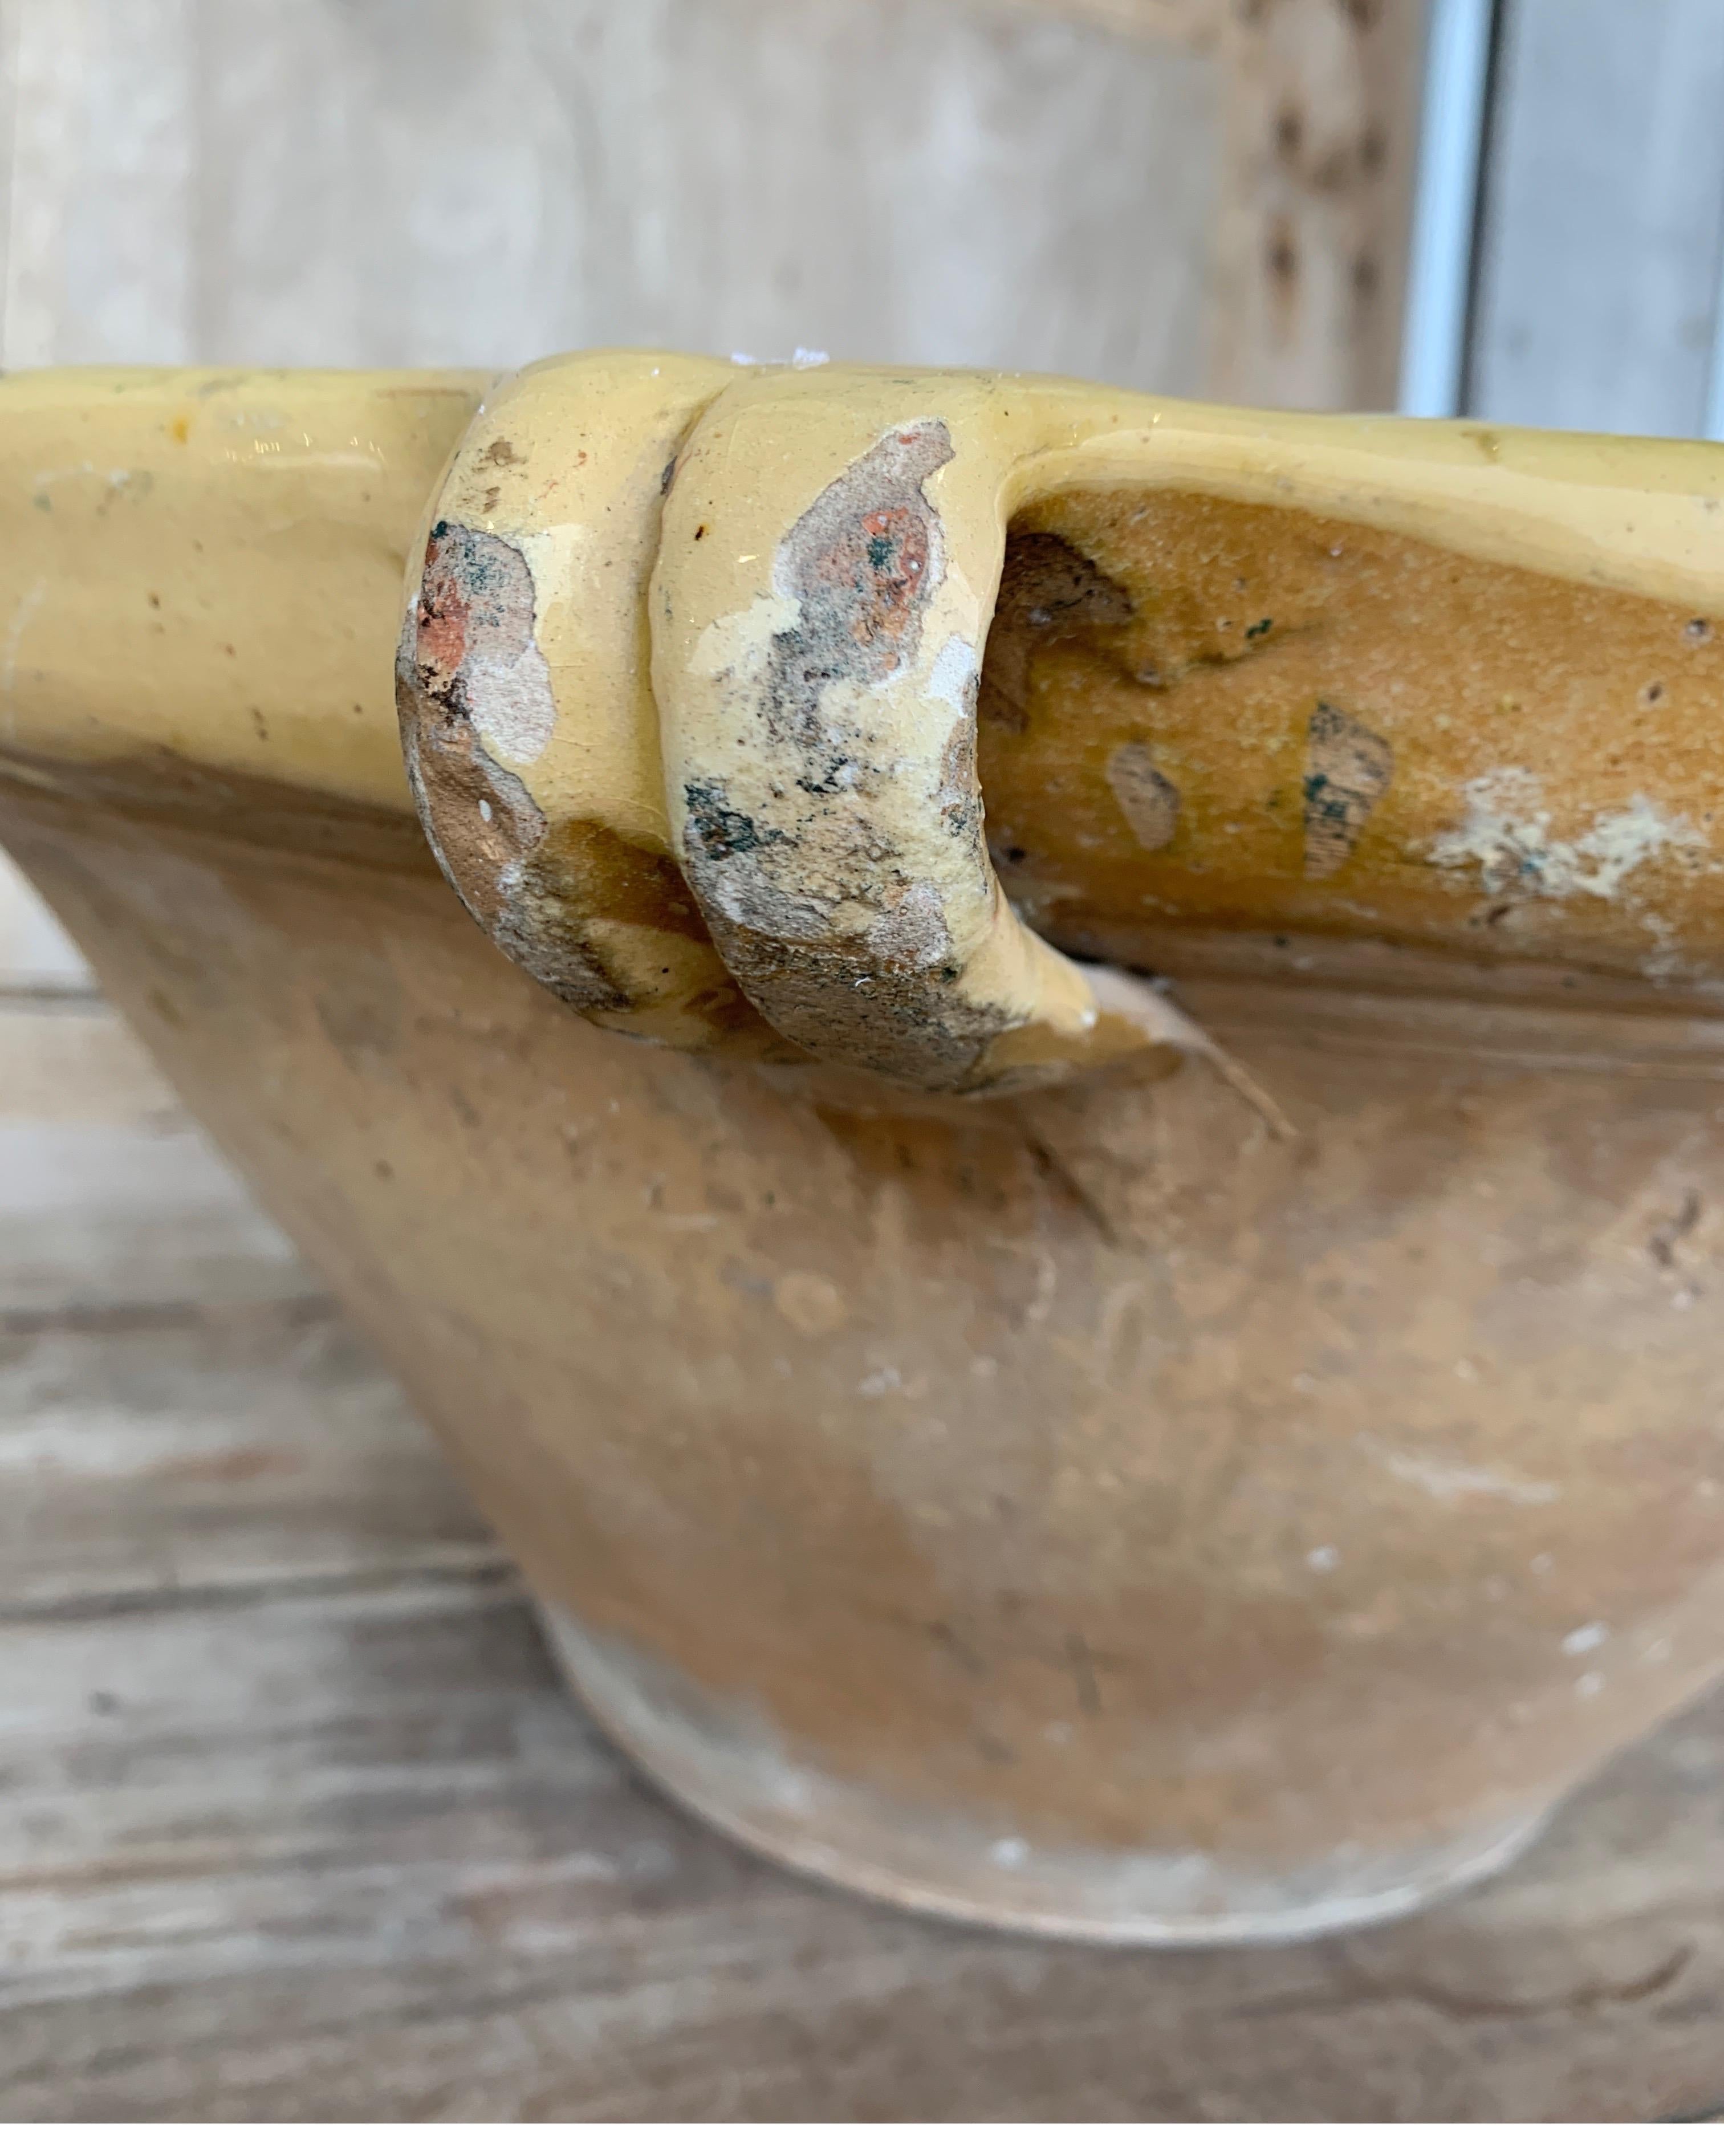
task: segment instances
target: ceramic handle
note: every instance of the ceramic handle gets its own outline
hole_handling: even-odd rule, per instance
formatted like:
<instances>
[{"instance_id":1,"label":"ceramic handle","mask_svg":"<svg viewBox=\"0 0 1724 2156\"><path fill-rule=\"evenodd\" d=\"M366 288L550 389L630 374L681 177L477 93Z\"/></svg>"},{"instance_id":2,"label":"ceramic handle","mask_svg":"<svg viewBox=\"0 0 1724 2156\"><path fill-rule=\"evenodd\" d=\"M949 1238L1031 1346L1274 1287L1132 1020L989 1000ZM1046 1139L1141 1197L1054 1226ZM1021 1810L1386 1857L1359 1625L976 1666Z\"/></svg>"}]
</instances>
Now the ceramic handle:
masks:
<instances>
[{"instance_id":1,"label":"ceramic handle","mask_svg":"<svg viewBox=\"0 0 1724 2156\"><path fill-rule=\"evenodd\" d=\"M1505 966L1542 994L1596 970L1655 1000L1718 974L1724 928L1714 855L1716 623L1724 619L1724 454L1716 446L1547 436L1470 425L1228 411L1034 377L862 367L745 368L666 355L595 353L545 362L501 386L469 429L422 533L398 678L407 763L423 823L454 887L501 948L599 1024L680 1047L859 1068L925 1091L964 1093L1052 1083L1124 1057L1153 1075L1210 1044L1138 973L1075 964L1015 915L991 866L976 759L977 687L1011 708L990 735L998 820L1026 827L1033 897L1075 947L1158 968L1176 955L1375 980L1408 949L1460 993L1496 993Z\"/></svg>"},{"instance_id":2,"label":"ceramic handle","mask_svg":"<svg viewBox=\"0 0 1724 2156\"><path fill-rule=\"evenodd\" d=\"M1123 1055L1164 1070L1208 1043L1167 999L1126 973L1078 965L1054 951L1015 916L988 863L975 757L977 680L1004 541L1003 469L1017 454L988 377L942 377L934 405L873 369L834 370L830 393L806 395L803 378L661 355L596 354L530 368L490 400L458 453L423 534L398 672L404 744L417 805L445 873L489 934L530 972L602 1024L680 1045L849 1065L929 1090L965 1091L1049 1082Z\"/></svg>"},{"instance_id":3,"label":"ceramic handle","mask_svg":"<svg viewBox=\"0 0 1724 2156\"><path fill-rule=\"evenodd\" d=\"M1014 431L990 380L949 376L916 382L848 369L834 379L757 378L736 386L706 411L680 457L667 498L651 596L653 669L670 828L678 860L726 968L777 1031L816 1055L931 1090L965 1091L1047 1081L1157 1045L1203 1045L1168 1002L1127 974L1063 957L1015 915L989 862L977 761L977 705L985 639L1005 552L1009 483L1040 444L1043 398L1027 383Z\"/></svg>"}]
</instances>

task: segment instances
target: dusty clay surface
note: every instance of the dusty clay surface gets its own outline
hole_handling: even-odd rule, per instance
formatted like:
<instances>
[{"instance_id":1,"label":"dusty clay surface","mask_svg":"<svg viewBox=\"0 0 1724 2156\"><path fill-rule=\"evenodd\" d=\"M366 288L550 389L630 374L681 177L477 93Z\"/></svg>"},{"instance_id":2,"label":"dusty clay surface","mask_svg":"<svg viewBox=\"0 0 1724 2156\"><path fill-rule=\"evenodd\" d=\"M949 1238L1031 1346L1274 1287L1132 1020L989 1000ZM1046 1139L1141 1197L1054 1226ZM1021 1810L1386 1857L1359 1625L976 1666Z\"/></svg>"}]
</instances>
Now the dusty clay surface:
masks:
<instances>
[{"instance_id":1,"label":"dusty clay surface","mask_svg":"<svg viewBox=\"0 0 1724 2156\"><path fill-rule=\"evenodd\" d=\"M1232 1037L1290 1111L1297 1142L1275 1141L1235 1093L1199 1064L1154 1087L1109 1081L1011 1103L909 1103L865 1079L671 1055L595 1032L485 942L438 881L315 861L34 803L5 833L92 952L162 1062L390 1352L544 1594L757 1719L788 1757L1007 1842L1220 1852L1257 1868L1304 1865L1350 1841L1380 1852L1525 1810L1684 1697L1717 1665L1721 1389L1711 1322L1724 1209L1724 1138L1711 1074L1686 1073L1650 1021L1614 1070L1566 1068L1562 1047L1404 1039L1393 1007L1326 1040L1292 1008Z\"/></svg>"},{"instance_id":2,"label":"dusty clay surface","mask_svg":"<svg viewBox=\"0 0 1724 2156\"><path fill-rule=\"evenodd\" d=\"M684 779L683 860L721 952L780 1031L831 1060L890 1072L913 1084L943 1087L962 1084L1004 1019L953 991L962 968L944 882L906 853L875 806L875 774L893 762L898 743L864 705L859 716L843 692L850 685L879 687L906 670L919 654L924 613L943 572L943 535L924 483L954 454L947 429L937 421L890 433L824 489L785 536L775 562L775 584L793 601L793 619L774 633L759 702L761 728L789 778L776 785L771 819L733 806L720 773ZM972 710L962 702L947 714L937 809L945 832L971 854L968 882L987 876Z\"/></svg>"}]
</instances>

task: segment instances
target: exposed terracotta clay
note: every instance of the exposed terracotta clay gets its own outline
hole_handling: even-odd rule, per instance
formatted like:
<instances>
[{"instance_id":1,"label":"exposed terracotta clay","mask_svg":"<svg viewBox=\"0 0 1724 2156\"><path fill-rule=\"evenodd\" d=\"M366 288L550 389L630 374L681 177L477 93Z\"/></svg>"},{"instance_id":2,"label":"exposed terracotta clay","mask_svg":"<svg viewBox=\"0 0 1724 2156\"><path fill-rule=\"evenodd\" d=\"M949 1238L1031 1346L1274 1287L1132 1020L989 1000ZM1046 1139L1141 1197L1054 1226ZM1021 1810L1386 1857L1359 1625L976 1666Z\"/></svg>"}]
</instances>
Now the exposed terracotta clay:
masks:
<instances>
[{"instance_id":1,"label":"exposed terracotta clay","mask_svg":"<svg viewBox=\"0 0 1724 2156\"><path fill-rule=\"evenodd\" d=\"M1508 1861L1568 1789L1724 1667L1724 1376L1711 1322L1724 1255L1724 883L1719 879L1724 450L1204 410L1044 381L592 354L511 377L24 375L0 384L0 834L52 898L166 1068L389 1354L528 1572L575 1686L621 1742L690 1804L784 1860L921 1907L1090 1938L1167 1942L1286 1937L1394 1914Z\"/></svg>"}]
</instances>

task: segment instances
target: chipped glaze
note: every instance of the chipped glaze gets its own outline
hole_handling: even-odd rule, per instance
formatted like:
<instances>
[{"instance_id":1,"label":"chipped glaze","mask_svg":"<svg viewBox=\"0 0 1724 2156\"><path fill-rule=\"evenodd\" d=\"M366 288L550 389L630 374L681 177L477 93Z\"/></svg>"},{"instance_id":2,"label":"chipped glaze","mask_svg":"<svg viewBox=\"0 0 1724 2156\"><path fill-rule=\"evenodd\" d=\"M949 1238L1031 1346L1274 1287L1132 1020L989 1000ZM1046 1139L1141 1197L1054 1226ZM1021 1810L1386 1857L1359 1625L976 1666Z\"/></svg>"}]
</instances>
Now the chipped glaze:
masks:
<instances>
[{"instance_id":1,"label":"chipped glaze","mask_svg":"<svg viewBox=\"0 0 1724 2156\"><path fill-rule=\"evenodd\" d=\"M521 782L542 825L508 813L476 833L470 773L420 797L456 886L536 975L632 1030L691 1044L690 1009L706 1014L706 1045L793 1060L800 1053L950 1091L1060 1082L1080 1068L1203 1041L1142 978L1165 931L1322 938L1328 964L1375 966L1398 942L1511 983L1542 966L1705 986L1716 976L1723 916L1710 829L1717 771L1655 753L1655 742L1714 695L1718 451L1702 445L1623 445L1449 426L1229 413L1038 380L828 367L815 373L599 354L545 363L503 388L455 459L439 512L483 513L465 549L504 544L559 589L590 569L590 523L571 517L572 495L629 526L606 567L636 639L571 693L557 608L540 608L560 726L519 754L521 682L469 661L459 694L486 752ZM629 978L593 966L592 942L623 932L598 886L546 901L549 832L618 826L570 756L600 733L638 743L634 843L667 875L656 926L711 942L689 978L648 947ZM1544 839L1515 854L1509 824L1482 832L1480 747L1524 735L1530 696L1547 763L1523 782L1550 803L1514 827ZM1603 832L1631 892L1587 916L1564 901L1619 894L1572 868ZM1645 786L1587 716L1634 702ZM443 696L434 624L417 662L405 644L404 710ZM531 480L507 487L515 413L542 432ZM639 438L603 454L588 444L599 408ZM448 539L433 542L418 606L443 577ZM717 1002L715 969L747 1002Z\"/></svg>"},{"instance_id":2,"label":"chipped glaze","mask_svg":"<svg viewBox=\"0 0 1724 2156\"><path fill-rule=\"evenodd\" d=\"M70 372L0 382L0 829L176 1081L388 1353L534 1582L577 1687L622 1743L688 1802L783 1859L924 1908L1091 1937L1169 1942L1291 1936L1391 1915L1506 1862L1567 1789L1724 1668L1724 1383L1712 1315L1724 1278L1724 922L1715 835L1724 693L1718 449L1213 411L1024 379L595 353L508 377Z\"/></svg>"}]
</instances>

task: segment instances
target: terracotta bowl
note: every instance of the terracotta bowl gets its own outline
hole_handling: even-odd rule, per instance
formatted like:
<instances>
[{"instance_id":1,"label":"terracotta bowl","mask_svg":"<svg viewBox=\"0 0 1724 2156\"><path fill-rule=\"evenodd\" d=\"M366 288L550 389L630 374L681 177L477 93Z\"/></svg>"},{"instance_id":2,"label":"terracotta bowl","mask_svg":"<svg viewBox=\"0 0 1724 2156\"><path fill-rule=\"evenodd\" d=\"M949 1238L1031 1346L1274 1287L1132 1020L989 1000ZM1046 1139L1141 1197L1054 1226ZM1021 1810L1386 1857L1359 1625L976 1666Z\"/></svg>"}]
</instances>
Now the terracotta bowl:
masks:
<instances>
[{"instance_id":1,"label":"terracotta bowl","mask_svg":"<svg viewBox=\"0 0 1724 2156\"><path fill-rule=\"evenodd\" d=\"M1019 1928L1142 1943L1285 1938L1398 1913L1507 1861L1569 1789L1710 1681L1724 1661L1724 1360L1715 1337L1724 1187L1724 449L1408 423L1236 413L1034 379L593 354L513 377L61 372L0 383L0 829L184 1095L387 1354L528 1573L574 1687L625 1750L697 1811L789 1863L912 1906Z\"/></svg>"}]
</instances>

